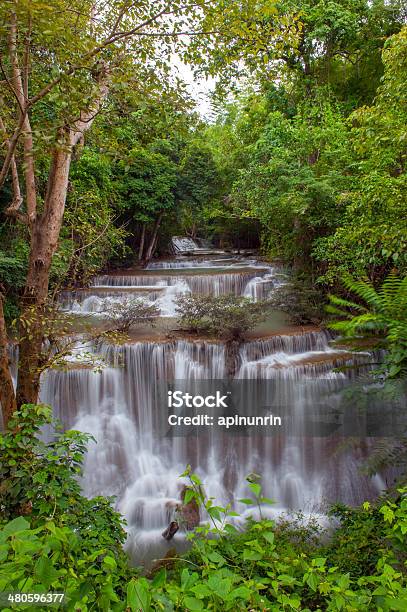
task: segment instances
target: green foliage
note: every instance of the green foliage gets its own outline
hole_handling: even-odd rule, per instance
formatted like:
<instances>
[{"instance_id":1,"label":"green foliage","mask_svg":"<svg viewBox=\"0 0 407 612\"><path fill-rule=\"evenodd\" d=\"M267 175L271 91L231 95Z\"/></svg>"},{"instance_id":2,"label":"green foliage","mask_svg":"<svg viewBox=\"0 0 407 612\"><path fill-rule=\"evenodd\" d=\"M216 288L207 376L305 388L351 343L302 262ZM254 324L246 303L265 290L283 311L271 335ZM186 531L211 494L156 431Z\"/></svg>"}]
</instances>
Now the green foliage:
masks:
<instances>
[{"instance_id":1,"label":"green foliage","mask_svg":"<svg viewBox=\"0 0 407 612\"><path fill-rule=\"evenodd\" d=\"M378 90L374 105L357 109L349 118L353 128L351 132L351 145L353 149L353 170L355 177L351 192L347 194L347 205L344 217L335 232L328 237L316 241L315 258L328 263L328 270L323 278L331 282L340 272L347 271L361 275L367 272L372 280L380 279L395 265L403 275L407 268L406 251L407 219L405 161L406 157L405 128L407 117L402 91L405 83L407 68L407 26L400 33L388 39L383 52L384 74L381 85Z\"/></svg>"},{"instance_id":2,"label":"green foliage","mask_svg":"<svg viewBox=\"0 0 407 612\"><path fill-rule=\"evenodd\" d=\"M242 338L246 332L252 329L266 317L267 313L268 303L263 301L253 302L248 298L232 295L211 296L191 295L181 295L177 300L177 311L181 328L187 331L212 335L228 339L235 339Z\"/></svg>"},{"instance_id":3,"label":"green foliage","mask_svg":"<svg viewBox=\"0 0 407 612\"><path fill-rule=\"evenodd\" d=\"M270 296L269 301L272 307L286 313L293 324L297 325L312 324L316 325L321 323L321 321L324 317L324 308L326 304L324 297L320 289L313 285L307 276L293 275L289 282L280 286L273 290Z\"/></svg>"},{"instance_id":4,"label":"green foliage","mask_svg":"<svg viewBox=\"0 0 407 612\"><path fill-rule=\"evenodd\" d=\"M377 291L369 281L356 281L350 277L344 277L343 281L346 288L357 296L364 304L356 303L343 298L330 296L330 304L327 308L328 312L343 319L332 323L328 326L353 340L372 340L375 347L387 349L388 353L385 360L386 373L389 378L404 377L407 371L407 277L401 278L392 272Z\"/></svg>"},{"instance_id":5,"label":"green foliage","mask_svg":"<svg viewBox=\"0 0 407 612\"><path fill-rule=\"evenodd\" d=\"M370 575L374 574L385 540L385 527L378 506L365 503L362 507L353 508L342 504L335 504L330 510L330 516L339 521L339 526L333 533L326 550L330 566L339 568L343 572L349 571L353 577L358 578L365 574Z\"/></svg>"},{"instance_id":6,"label":"green foliage","mask_svg":"<svg viewBox=\"0 0 407 612\"><path fill-rule=\"evenodd\" d=\"M204 484L189 466L181 476L189 481L183 503L195 500L202 508L205 521L190 534L191 550L183 557L175 558L168 567L157 568L150 578L138 577L129 569L121 546L124 540L121 518L112 510L109 500L98 498L87 500L80 495L76 477L80 472L87 436L74 431L55 436L54 442L46 444L37 438L39 427L50 420L49 409L43 406L24 406L15 416L10 433L0 436L2 481L0 501L3 519L0 523L0 590L41 594L52 591L65 593L64 609L86 611L91 609L124 611L185 610L237 610L258 609L274 611L289 610L320 611L365 610L402 610L407 597L407 586L403 570L406 558L407 508L407 489L400 489L396 496L382 501L375 507L367 503L358 509L336 506L332 512L341 523L326 544L320 539L317 524L304 522L303 517L275 522L261 517L271 500L264 497L260 477L255 473L247 477L248 496L238 501L252 508L252 514L242 531L233 521L238 515L228 503L224 508L206 496ZM15 604L8 609L25 610L27 604Z\"/></svg>"},{"instance_id":7,"label":"green foliage","mask_svg":"<svg viewBox=\"0 0 407 612\"><path fill-rule=\"evenodd\" d=\"M85 147L80 156L72 165L71 178L71 188L68 195L62 232L65 243L71 248L68 267L64 276L60 277L60 283L74 285L78 283L84 284L114 256L122 256L125 251L124 242L127 233L121 225L115 222L114 204L116 195L112 178L112 171L110 161L107 156L94 151L91 147Z\"/></svg>"},{"instance_id":8,"label":"green foliage","mask_svg":"<svg viewBox=\"0 0 407 612\"><path fill-rule=\"evenodd\" d=\"M87 610L95 606L100 610L110 610L119 600L119 596L122 592L121 582L130 578L131 572L127 572L120 566L108 547L104 546L102 539L98 541L96 549L83 542L76 530L67 526L58 526L52 518L32 526L29 521L20 516L5 524L0 531L0 551L2 562L0 572L0 592L9 591L42 594L49 592L64 593L64 610ZM17 605L2 608L5 610L16 610L26 609L26 605ZM34 606L30 604L31 609L44 610L44 606Z\"/></svg>"},{"instance_id":9,"label":"green foliage","mask_svg":"<svg viewBox=\"0 0 407 612\"><path fill-rule=\"evenodd\" d=\"M318 106L307 103L300 105L294 118L287 118L280 112L270 112L262 134L256 143L249 148L250 161L233 186L232 196L236 207L240 213L260 220L263 228L263 249L272 256L281 257L303 268L308 268L314 240L318 237L333 231L340 217L342 207L336 196L338 188L344 188L347 181L340 176L341 163L347 154L347 135L343 116L336 107L324 100L322 91Z\"/></svg>"},{"instance_id":10,"label":"green foliage","mask_svg":"<svg viewBox=\"0 0 407 612\"><path fill-rule=\"evenodd\" d=\"M118 169L123 173L119 186L119 190L121 197L121 206L131 212L138 221L147 222L154 220L157 214L170 209L174 204L174 193L176 182L176 167L168 158L158 153L153 153L145 149L138 148L130 151L127 156L119 165Z\"/></svg>"},{"instance_id":11,"label":"green foliage","mask_svg":"<svg viewBox=\"0 0 407 612\"><path fill-rule=\"evenodd\" d=\"M23 261L18 257L9 256L6 252L0 251L0 278L3 283L10 286L13 285L19 288L23 286L24 282L24 278L25 266Z\"/></svg>"},{"instance_id":12,"label":"green foliage","mask_svg":"<svg viewBox=\"0 0 407 612\"><path fill-rule=\"evenodd\" d=\"M160 609L160 605L191 610L237 610L258 609L274 611L289 610L320 611L361 610L402 610L407 596L406 580L397 564L404 564L406 523L406 490L401 490L397 501L388 500L376 509L367 503L355 511L344 507L334 509L335 514L341 518L341 524L328 545L323 546L315 535L313 524L302 526L297 523L276 522L265 519L260 521L248 520L244 531L237 530L229 520L235 515L228 506L224 508L215 505L213 500L205 497L201 480L188 469L183 475L190 479L190 495L203 505L210 521L196 530L191 551L169 575L162 568L152 582L142 578L134 582L150 611ZM248 486L257 485L254 495L264 505L271 500L261 499L261 485L256 479L249 478ZM247 498L246 503L257 504Z\"/></svg>"},{"instance_id":13,"label":"green foliage","mask_svg":"<svg viewBox=\"0 0 407 612\"><path fill-rule=\"evenodd\" d=\"M177 195L178 199L193 208L197 208L201 207L211 199L216 192L218 178L217 169L210 148L199 142L192 142L186 149L183 154L180 164L177 188Z\"/></svg>"},{"instance_id":14,"label":"green foliage","mask_svg":"<svg viewBox=\"0 0 407 612\"><path fill-rule=\"evenodd\" d=\"M17 293L24 285L26 269L26 261L15 253L0 250L0 291L4 292L6 296L4 307L5 318L8 323L18 316L19 311L16 301Z\"/></svg>"},{"instance_id":15,"label":"green foliage","mask_svg":"<svg viewBox=\"0 0 407 612\"><path fill-rule=\"evenodd\" d=\"M132 574L122 548L125 538L122 517L112 509L111 500L99 497L88 499L81 495L78 478L81 474L84 453L90 436L69 430L63 434L54 433L54 441L47 444L38 437L41 426L52 424L49 407L25 405L15 413L8 432L0 436L0 506L3 526L0 534L2 565L0 572L0 591L9 590L32 592L65 591L71 601L69 609L87 610L89 605L97 603L99 609L108 609L109 600L115 601L114 587L120 592L122 582L129 579Z\"/></svg>"},{"instance_id":16,"label":"green foliage","mask_svg":"<svg viewBox=\"0 0 407 612\"><path fill-rule=\"evenodd\" d=\"M284 49L285 77L277 87L261 81L255 94L252 85L231 104L224 104L216 125L207 130L206 136L223 171L225 203L214 204L208 213L231 227L236 226L236 219L248 219L260 223L263 252L271 257L282 257L313 282L318 278L322 289L338 285L338 276L346 272L378 282L396 265L402 275L406 269L406 228L405 136L406 112L403 93L406 76L406 43L407 27L403 27L398 4L390 10L381 3L351 5L347 2L325 3L309 3L301 4L300 19L305 30L298 30L301 45L296 49L287 44ZM279 3L274 24L282 17L280 11L296 10L295 3ZM264 24L260 18L254 20L260 32ZM306 57L309 61L308 73L303 75ZM275 66L267 64L267 77ZM281 50L277 47L269 53L279 55ZM236 45L242 50L244 35ZM260 71L265 67L253 59ZM381 83L375 78L383 72Z\"/></svg>"},{"instance_id":17,"label":"green foliage","mask_svg":"<svg viewBox=\"0 0 407 612\"><path fill-rule=\"evenodd\" d=\"M204 208L210 204L214 197L218 194L220 185L220 176L210 148L207 144L197 141L192 141L185 149L179 164L176 194L177 200L182 208L182 228L187 234L195 236L198 230L202 231L202 225L204 224L203 215Z\"/></svg>"},{"instance_id":18,"label":"green foliage","mask_svg":"<svg viewBox=\"0 0 407 612\"><path fill-rule=\"evenodd\" d=\"M119 303L115 303L109 306L106 310L107 315L110 320L110 327L118 331L119 332L126 333L134 326L142 324L151 324L157 316L159 316L160 310L153 304L146 303L141 299L135 299L127 298Z\"/></svg>"}]
</instances>

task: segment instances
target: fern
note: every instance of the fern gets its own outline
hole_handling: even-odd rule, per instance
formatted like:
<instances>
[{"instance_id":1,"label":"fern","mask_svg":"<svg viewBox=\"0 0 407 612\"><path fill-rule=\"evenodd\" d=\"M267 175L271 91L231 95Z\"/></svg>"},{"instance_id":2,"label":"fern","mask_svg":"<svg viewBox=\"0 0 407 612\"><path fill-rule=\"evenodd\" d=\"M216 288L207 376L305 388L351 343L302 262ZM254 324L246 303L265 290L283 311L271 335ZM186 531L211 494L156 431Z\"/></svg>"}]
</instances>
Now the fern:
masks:
<instances>
[{"instance_id":1,"label":"fern","mask_svg":"<svg viewBox=\"0 0 407 612\"><path fill-rule=\"evenodd\" d=\"M355 342L368 339L378 348L385 348L387 352L385 367L387 376L391 378L404 377L407 373L407 277L401 279L396 273L391 272L377 291L368 280L355 280L346 275L343 280L344 286L359 298L360 303L331 295L327 311L339 319L329 324L330 328L338 331L342 335Z\"/></svg>"},{"instance_id":2,"label":"fern","mask_svg":"<svg viewBox=\"0 0 407 612\"><path fill-rule=\"evenodd\" d=\"M403 474L407 463L407 438L398 438L400 439L384 438L375 441L374 447L369 457L366 461L362 471L370 476L374 475L389 467L396 468L402 468Z\"/></svg>"}]
</instances>

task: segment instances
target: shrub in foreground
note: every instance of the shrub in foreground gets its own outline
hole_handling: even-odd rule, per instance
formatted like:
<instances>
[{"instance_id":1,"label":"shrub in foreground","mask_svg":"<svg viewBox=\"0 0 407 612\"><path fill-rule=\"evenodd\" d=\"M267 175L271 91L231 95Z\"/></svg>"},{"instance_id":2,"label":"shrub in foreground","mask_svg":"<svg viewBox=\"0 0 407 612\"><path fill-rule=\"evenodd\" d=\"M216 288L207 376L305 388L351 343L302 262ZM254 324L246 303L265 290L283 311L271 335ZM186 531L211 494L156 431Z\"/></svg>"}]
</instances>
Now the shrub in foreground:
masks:
<instances>
[{"instance_id":1,"label":"shrub in foreground","mask_svg":"<svg viewBox=\"0 0 407 612\"><path fill-rule=\"evenodd\" d=\"M194 500L201 505L206 521L191 534L190 553L178 558L174 553L157 563L146 577L129 568L122 546L124 540L123 519L111 509L110 500L99 498L88 500L81 496L77 482L86 446L86 436L73 431L57 436L51 444L44 444L37 437L40 425L50 421L49 410L42 406L24 406L15 416L12 432L0 436L2 483L0 493L0 591L34 593L45 598L47 592L65 593L64 610L85 612L96 610L108 611L235 610L247 610L281 612L285 610L318 611L379 611L406 610L407 596L406 566L407 550L407 489L400 489L395 497L381 500L376 506L366 503L356 510L339 505L332 510L340 518L340 525L326 545L320 542L320 530L315 522L305 523L302 518L275 522L264 518L264 508L273 501L264 497L259 477L254 474L247 478L248 496L239 502L253 508L252 516L240 530L232 523L236 514L230 506L221 507L205 495L203 483L189 468L181 476L189 481L183 502ZM3 598L3 610L47 609L44 604L9 602L9 608Z\"/></svg>"}]
</instances>

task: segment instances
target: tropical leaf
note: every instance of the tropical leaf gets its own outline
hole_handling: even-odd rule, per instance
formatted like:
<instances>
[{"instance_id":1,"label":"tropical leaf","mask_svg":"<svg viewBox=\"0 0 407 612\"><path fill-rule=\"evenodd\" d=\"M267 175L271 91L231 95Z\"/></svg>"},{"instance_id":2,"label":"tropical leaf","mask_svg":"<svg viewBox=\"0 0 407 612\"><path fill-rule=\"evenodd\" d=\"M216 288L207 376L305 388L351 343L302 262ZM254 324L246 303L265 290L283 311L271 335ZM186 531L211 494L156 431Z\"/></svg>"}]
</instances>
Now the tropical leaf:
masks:
<instances>
[{"instance_id":1,"label":"tropical leaf","mask_svg":"<svg viewBox=\"0 0 407 612\"><path fill-rule=\"evenodd\" d=\"M401 279L396 273L391 272L378 290L367 280L354 280L348 275L344 277L343 282L346 288L353 293L361 300L362 304L333 295L329 296L330 303L327 307L327 311L339 319L330 323L329 327L346 337L355 340L374 339L378 345L385 346L388 351L386 359L386 375L391 378L398 378L404 376L407 371L407 277Z\"/></svg>"}]
</instances>

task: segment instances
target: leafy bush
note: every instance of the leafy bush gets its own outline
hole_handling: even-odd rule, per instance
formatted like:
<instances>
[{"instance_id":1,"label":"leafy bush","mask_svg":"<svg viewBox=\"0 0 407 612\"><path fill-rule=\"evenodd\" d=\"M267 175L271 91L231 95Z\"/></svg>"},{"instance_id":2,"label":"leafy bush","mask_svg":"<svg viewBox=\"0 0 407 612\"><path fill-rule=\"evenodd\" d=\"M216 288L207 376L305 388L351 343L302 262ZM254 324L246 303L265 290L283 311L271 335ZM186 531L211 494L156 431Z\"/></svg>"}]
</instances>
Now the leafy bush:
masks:
<instances>
[{"instance_id":1,"label":"leafy bush","mask_svg":"<svg viewBox=\"0 0 407 612\"><path fill-rule=\"evenodd\" d=\"M41 427L52 424L49 407L25 405L16 412L7 432L0 436L0 529L0 554L2 565L0 572L0 592L5 589L26 592L66 591L76 602L98 602L99 609L107 609L105 604L107 593L112 591L113 585L120 591L121 585L133 575L122 547L126 537L123 518L111 508L112 499L97 497L89 500L81 495L78 479L81 473L83 459L90 436L74 431L56 433L52 442L46 444L38 436ZM79 605L76 609L88 609Z\"/></svg>"},{"instance_id":2,"label":"leafy bush","mask_svg":"<svg viewBox=\"0 0 407 612\"><path fill-rule=\"evenodd\" d=\"M190 610L263 610L278 612L283 610L324 611L404 610L407 599L407 582L403 574L404 562L397 545L401 544L404 554L407 548L402 534L407 532L407 489L400 490L400 497L395 501L382 502L381 508L372 510L368 503L357 511L358 519L352 528L346 519L329 545L324 547L315 537L314 524L298 526L286 522L278 523L265 519L257 521L249 518L244 531L239 531L229 520L236 515L229 506L219 507L210 497L206 499L201 480L188 469L183 475L191 479L186 500L194 498L205 507L209 522L197 528L191 537L193 544L190 552L168 571L163 566L152 580L141 578L132 582L143 610L175 609ZM252 497L240 501L259 510L270 501L263 497L261 485L257 478L250 477L248 485ZM361 542L368 553L357 560L357 549ZM368 527L358 534L356 523L363 524L367 519ZM345 538L348 529L355 540L350 560L352 539Z\"/></svg>"},{"instance_id":3,"label":"leafy bush","mask_svg":"<svg viewBox=\"0 0 407 612\"><path fill-rule=\"evenodd\" d=\"M160 313L159 309L153 304L148 304L143 301L144 300L127 298L119 303L115 303L109 306L106 310L108 316L111 322L111 327L119 332L126 333L134 326L145 323L152 323L154 320Z\"/></svg>"},{"instance_id":4,"label":"leafy bush","mask_svg":"<svg viewBox=\"0 0 407 612\"><path fill-rule=\"evenodd\" d=\"M232 295L216 296L182 295L177 300L177 312L180 313L179 320L182 329L192 332L212 335L226 339L242 339L245 333L252 329L265 318L270 304L264 301L253 302L248 298Z\"/></svg>"},{"instance_id":5,"label":"leafy bush","mask_svg":"<svg viewBox=\"0 0 407 612\"><path fill-rule=\"evenodd\" d=\"M279 287L273 291L270 297L270 303L273 307L286 313L293 325L299 325L312 324L316 325L320 324L324 316L324 311L325 301L321 292L306 279L296 275L292 281Z\"/></svg>"},{"instance_id":6,"label":"leafy bush","mask_svg":"<svg viewBox=\"0 0 407 612\"><path fill-rule=\"evenodd\" d=\"M272 521L263 517L265 506L273 501L264 497L259 475L253 474L247 478L248 496L238 501L254 509L243 530L232 522L237 515L229 505L222 507L206 496L203 483L189 468L180 476L189 480L183 503L194 500L200 505L207 520L189 534L191 549L185 556L162 559L151 571L148 577L140 577L128 568L122 545L124 540L123 521L112 509L108 500L101 498L87 500L81 496L76 478L80 473L87 436L74 431L55 436L53 443L45 444L38 439L39 427L50 423L49 409L43 406L23 406L15 416L10 433L0 436L1 463L0 592L9 591L42 594L49 592L65 593L64 610L84 612L94 610L111 611L206 610L261 610L273 612L287 610L318 611L380 611L404 610L407 599L406 565L407 489L400 489L395 497L382 500L376 507L366 503L357 510L338 505L332 511L341 523L327 544L321 543L320 530L315 522L306 523L303 519ZM24 610L28 605L15 603L5 610ZM42 610L45 606L29 604L31 609Z\"/></svg>"},{"instance_id":7,"label":"leafy bush","mask_svg":"<svg viewBox=\"0 0 407 612\"><path fill-rule=\"evenodd\" d=\"M101 543L95 548L90 547L88 542L83 543L81 533L63 524L58 525L51 517L34 526L21 515L0 528L0 592L8 591L41 594L49 592L65 594L66 610L84 611L93 608L100 610L110 610L113 604L118 601L126 580L130 578L130 572L122 572L117 559L108 548ZM2 609L26 609L27 605L18 606L18 604ZM43 606L34 606L35 610L44 610Z\"/></svg>"}]
</instances>

